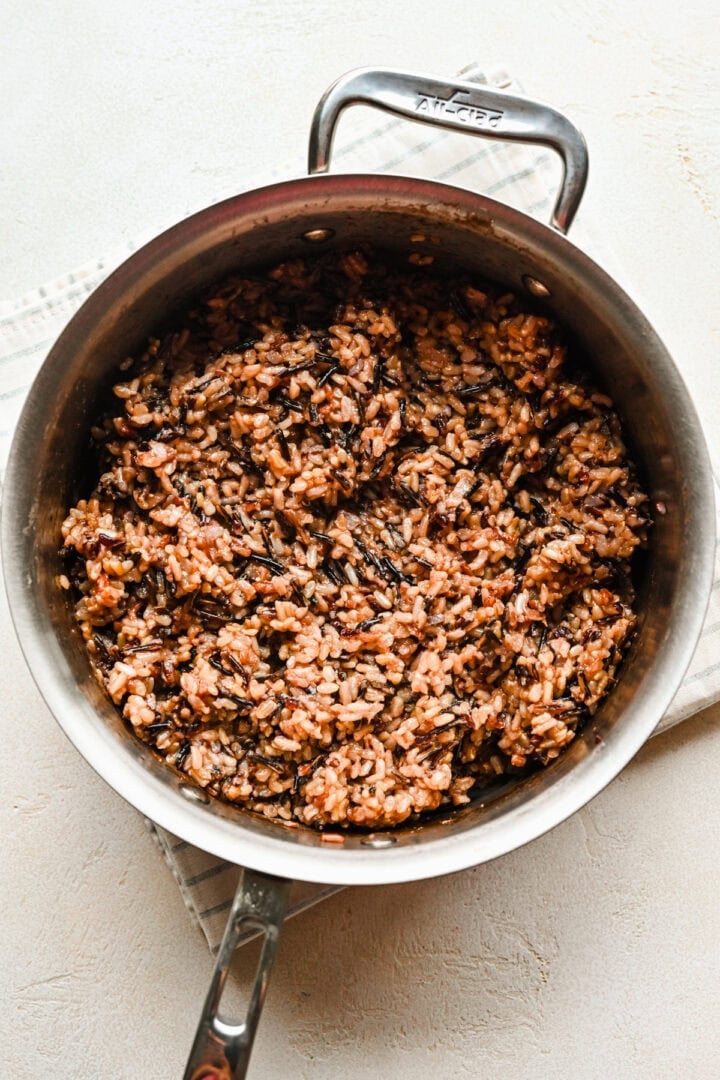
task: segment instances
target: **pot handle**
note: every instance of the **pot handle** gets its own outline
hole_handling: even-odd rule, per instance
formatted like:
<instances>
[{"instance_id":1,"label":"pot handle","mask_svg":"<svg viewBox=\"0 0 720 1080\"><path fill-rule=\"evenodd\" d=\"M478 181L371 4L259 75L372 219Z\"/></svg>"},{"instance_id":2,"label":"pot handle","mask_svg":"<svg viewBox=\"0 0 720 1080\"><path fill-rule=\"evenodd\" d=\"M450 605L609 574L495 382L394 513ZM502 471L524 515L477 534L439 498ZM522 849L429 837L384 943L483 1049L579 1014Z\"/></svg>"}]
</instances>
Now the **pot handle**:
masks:
<instances>
[{"instance_id":1,"label":"pot handle","mask_svg":"<svg viewBox=\"0 0 720 1080\"><path fill-rule=\"evenodd\" d=\"M551 218L552 227L565 234L577 211L586 185L588 170L588 155L584 137L567 117L549 106L506 92L469 82L454 81L448 82L398 70L362 68L351 71L340 78L326 91L315 110L310 131L308 168L310 174L327 172L337 123L343 110L351 104L369 104L409 119L491 138L540 143L554 149L563 160L563 172L559 193Z\"/></svg>"},{"instance_id":2,"label":"pot handle","mask_svg":"<svg viewBox=\"0 0 720 1080\"><path fill-rule=\"evenodd\" d=\"M242 1080L246 1074L288 901L290 881L246 869L241 875L217 958L210 986L184 1075L184 1080ZM222 1018L219 1013L222 995L231 962L241 933L249 924L266 934L245 1019L237 1024Z\"/></svg>"}]
</instances>

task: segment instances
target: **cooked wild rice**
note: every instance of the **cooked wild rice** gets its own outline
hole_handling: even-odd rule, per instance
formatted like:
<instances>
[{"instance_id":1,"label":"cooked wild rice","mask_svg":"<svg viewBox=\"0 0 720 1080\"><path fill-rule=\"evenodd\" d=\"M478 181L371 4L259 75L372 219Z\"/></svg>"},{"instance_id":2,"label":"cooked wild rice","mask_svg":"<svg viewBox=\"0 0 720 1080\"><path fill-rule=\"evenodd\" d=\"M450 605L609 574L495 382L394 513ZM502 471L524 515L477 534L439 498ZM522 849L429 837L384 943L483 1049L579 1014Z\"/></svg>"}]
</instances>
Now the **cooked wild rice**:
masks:
<instances>
[{"instance_id":1,"label":"cooked wild rice","mask_svg":"<svg viewBox=\"0 0 720 1080\"><path fill-rule=\"evenodd\" d=\"M62 529L68 568L60 583L78 589L77 616L97 677L136 735L211 794L283 822L316 826L388 827L443 805L462 805L487 782L552 762L610 689L635 625L629 560L646 535L648 504L628 460L612 403L568 363L558 327L487 283L442 279L425 265L392 266L366 251L282 264L264 277L227 280L135 360L127 360L113 393L120 402L92 430L100 477L91 496L70 510Z\"/></svg>"}]
</instances>

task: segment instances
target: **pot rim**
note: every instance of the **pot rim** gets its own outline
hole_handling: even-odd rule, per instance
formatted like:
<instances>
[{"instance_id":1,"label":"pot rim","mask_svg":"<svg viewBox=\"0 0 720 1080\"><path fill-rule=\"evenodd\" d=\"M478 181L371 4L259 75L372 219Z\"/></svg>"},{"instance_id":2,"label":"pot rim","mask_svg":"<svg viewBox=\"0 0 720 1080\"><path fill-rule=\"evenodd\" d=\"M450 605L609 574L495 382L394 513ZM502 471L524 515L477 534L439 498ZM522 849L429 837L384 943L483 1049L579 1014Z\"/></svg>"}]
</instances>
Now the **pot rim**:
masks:
<instances>
[{"instance_id":1,"label":"pot rim","mask_svg":"<svg viewBox=\"0 0 720 1080\"><path fill-rule=\"evenodd\" d=\"M10 610L21 648L36 685L65 734L99 775L137 810L178 837L223 859L283 877L340 885L393 883L439 876L496 858L546 833L592 799L625 767L653 731L678 688L700 634L713 576L715 530L713 480L707 449L692 401L672 360L649 323L619 286L570 240L527 215L481 195L438 182L386 175L337 174L303 177L258 188L206 208L170 228L132 254L85 302L55 343L31 387L13 438L4 484L2 523L3 570ZM339 845L303 845L297 831L276 830L277 836L254 834L239 814L231 819L209 814L201 804L187 800L143 767L136 753L120 753L107 725L92 726L85 722L83 705L92 708L68 672L52 661L57 635L33 596L30 551L32 503L23 465L35 433L43 427L48 384L61 377L62 356L78 319L99 318L107 303L118 301L112 294L146 260L161 262L219 215L233 216L254 204L260 216L275 205L298 199L298 207L309 193L329 197L359 189L387 196L415 197L419 206L442 201L446 206L551 245L596 292L610 293L614 309L638 322L646 346L658 363L657 375L680 408L679 417L696 469L686 480L694 516L688 539L689 553L671 623L642 684L612 732L607 747L600 745L548 788L532 796L527 802L476 826L415 844L346 850Z\"/></svg>"}]
</instances>

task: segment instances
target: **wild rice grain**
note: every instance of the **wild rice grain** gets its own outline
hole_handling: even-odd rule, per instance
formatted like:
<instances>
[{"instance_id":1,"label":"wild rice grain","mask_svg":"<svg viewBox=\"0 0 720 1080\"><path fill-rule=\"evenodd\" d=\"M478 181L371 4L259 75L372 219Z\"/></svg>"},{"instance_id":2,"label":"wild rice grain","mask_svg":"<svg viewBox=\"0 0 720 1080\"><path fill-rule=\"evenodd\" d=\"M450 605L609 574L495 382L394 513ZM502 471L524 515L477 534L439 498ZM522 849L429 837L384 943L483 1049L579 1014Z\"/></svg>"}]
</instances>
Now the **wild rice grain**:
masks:
<instances>
[{"instance_id":1,"label":"wild rice grain","mask_svg":"<svg viewBox=\"0 0 720 1080\"><path fill-rule=\"evenodd\" d=\"M392 264L368 251L284 263L263 276L230 279L198 302L166 336L123 365L113 409L93 426L98 480L88 497L70 509L62 528L65 562L58 586L75 594L76 614L96 676L137 738L213 795L291 826L387 828L441 807L462 805L499 778L547 765L556 759L613 684L636 623L631 575L632 554L644 543L651 514L607 398L577 374L558 326L487 283L440 276L422 265ZM322 832L324 843L342 843L342 833Z\"/></svg>"}]
</instances>

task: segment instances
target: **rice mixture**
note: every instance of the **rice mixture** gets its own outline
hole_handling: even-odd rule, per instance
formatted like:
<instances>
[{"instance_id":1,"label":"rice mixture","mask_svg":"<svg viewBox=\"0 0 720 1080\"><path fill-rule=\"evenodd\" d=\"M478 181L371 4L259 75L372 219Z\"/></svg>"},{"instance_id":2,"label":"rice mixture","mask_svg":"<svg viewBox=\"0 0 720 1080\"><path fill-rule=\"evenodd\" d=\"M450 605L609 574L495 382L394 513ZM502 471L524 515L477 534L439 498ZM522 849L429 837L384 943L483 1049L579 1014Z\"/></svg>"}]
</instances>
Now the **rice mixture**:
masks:
<instances>
[{"instance_id":1,"label":"rice mixture","mask_svg":"<svg viewBox=\"0 0 720 1080\"><path fill-rule=\"evenodd\" d=\"M79 590L77 618L98 678L138 738L211 794L290 825L388 827L442 806L460 806L487 783L555 760L609 690L635 626L628 561L647 535L648 501L638 485L611 402L570 365L559 328L495 286L440 277L416 255L400 268L375 254L355 252L283 264L262 278L229 279L121 370L114 409L92 430L100 477L91 495L70 510L62 529L67 562L61 585Z\"/></svg>"}]
</instances>

